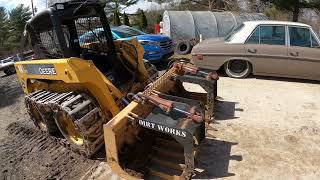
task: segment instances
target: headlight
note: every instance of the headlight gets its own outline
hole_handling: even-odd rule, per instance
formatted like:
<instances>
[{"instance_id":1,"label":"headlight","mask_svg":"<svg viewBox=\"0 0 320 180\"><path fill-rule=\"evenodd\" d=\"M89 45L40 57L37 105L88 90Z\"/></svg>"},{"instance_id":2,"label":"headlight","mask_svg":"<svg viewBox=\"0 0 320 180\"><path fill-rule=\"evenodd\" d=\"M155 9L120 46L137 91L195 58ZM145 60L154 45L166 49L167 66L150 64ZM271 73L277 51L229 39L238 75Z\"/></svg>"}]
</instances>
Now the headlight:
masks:
<instances>
[{"instance_id":1,"label":"headlight","mask_svg":"<svg viewBox=\"0 0 320 180\"><path fill-rule=\"evenodd\" d=\"M140 41L139 42L143 45L148 45L159 46L159 42L154 41L142 40Z\"/></svg>"}]
</instances>

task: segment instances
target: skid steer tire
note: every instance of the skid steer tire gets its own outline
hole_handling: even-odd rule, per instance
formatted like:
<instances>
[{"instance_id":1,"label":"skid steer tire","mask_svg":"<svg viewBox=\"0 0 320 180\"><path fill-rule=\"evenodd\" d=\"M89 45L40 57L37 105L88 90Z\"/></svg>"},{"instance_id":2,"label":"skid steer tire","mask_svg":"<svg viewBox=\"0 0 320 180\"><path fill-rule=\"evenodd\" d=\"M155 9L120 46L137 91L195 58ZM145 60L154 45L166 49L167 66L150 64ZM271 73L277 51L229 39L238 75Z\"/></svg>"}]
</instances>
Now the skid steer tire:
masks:
<instances>
[{"instance_id":1,"label":"skid steer tire","mask_svg":"<svg viewBox=\"0 0 320 180\"><path fill-rule=\"evenodd\" d=\"M91 157L104 145L103 128L103 124L106 123L106 120L101 111L101 110L95 101L87 95L82 93L83 94L74 94L67 98L63 101L58 104L55 104L53 108L55 112L54 118L57 125L59 129L63 136L67 139L70 144L71 148L81 154L87 157Z\"/></svg>"},{"instance_id":2,"label":"skid steer tire","mask_svg":"<svg viewBox=\"0 0 320 180\"><path fill-rule=\"evenodd\" d=\"M72 92L61 93L57 93L41 90L42 91L37 91L25 97L26 107L33 122L40 130L48 133L53 136L62 135L66 138L65 145L69 147L74 151L84 156L89 157L93 155L104 145L103 130L103 125L106 121L106 119L103 115L96 101L88 95L84 93L81 94Z\"/></svg>"},{"instance_id":3,"label":"skid steer tire","mask_svg":"<svg viewBox=\"0 0 320 180\"><path fill-rule=\"evenodd\" d=\"M54 120L51 117L50 119L50 114L47 113L49 112L45 112L40 108L38 103L32 99L32 96L29 96L25 97L25 103L27 111L34 125L40 130L49 134L53 136L56 136L58 133L59 132Z\"/></svg>"}]
</instances>

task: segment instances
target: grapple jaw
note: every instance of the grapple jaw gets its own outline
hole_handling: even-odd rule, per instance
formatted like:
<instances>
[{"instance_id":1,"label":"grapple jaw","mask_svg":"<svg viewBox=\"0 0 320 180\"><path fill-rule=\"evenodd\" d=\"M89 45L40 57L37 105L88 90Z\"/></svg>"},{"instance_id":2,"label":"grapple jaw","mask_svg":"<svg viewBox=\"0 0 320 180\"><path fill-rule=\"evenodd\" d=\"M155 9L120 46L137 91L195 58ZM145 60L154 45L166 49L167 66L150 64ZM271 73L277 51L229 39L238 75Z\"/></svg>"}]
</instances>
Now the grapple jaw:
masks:
<instances>
[{"instance_id":1,"label":"grapple jaw","mask_svg":"<svg viewBox=\"0 0 320 180\"><path fill-rule=\"evenodd\" d=\"M194 165L194 154L195 154L200 142L204 139L205 135L204 107L201 102L197 101L190 101L190 99L183 98L175 96L160 94L159 99L165 99L172 102L172 107L173 109L169 112L162 109L158 107L154 108L152 112L144 119L137 116L133 114L134 113L129 114L129 118L142 127L154 131L156 131L162 134L158 140L167 142L165 146L159 147L158 151L162 150L159 148L174 148L179 147L183 150L184 158L184 162L182 167L175 169L183 172L178 176L184 179L188 179L193 175ZM202 120L200 122L198 118L194 119L189 115L190 111L196 111ZM152 162L152 165L156 164L164 166L168 165L171 163L174 167L173 162L168 161L166 162L162 162L158 160L157 162ZM156 172L156 170L150 168L150 174L161 176L160 172ZM168 155L162 155L162 158L173 158ZM167 176L162 175L164 179ZM158 145L156 141L154 145ZM174 109L179 109L175 111Z\"/></svg>"},{"instance_id":2,"label":"grapple jaw","mask_svg":"<svg viewBox=\"0 0 320 180\"><path fill-rule=\"evenodd\" d=\"M161 179L189 179L194 175L195 163L195 158L199 151L200 144L205 137L205 123L213 117L213 106L208 105L208 99L215 98L215 87L217 79L207 79L199 74L199 70L189 73L180 66L174 66L150 86L143 92L132 96L132 102L115 117L104 126L105 141L107 153L107 160L109 165L117 174L126 179L145 179L157 177ZM182 82L192 80L192 78L198 78L197 84L203 83L199 85L212 94L201 94L184 91ZM214 104L214 101L209 102Z\"/></svg>"}]
</instances>

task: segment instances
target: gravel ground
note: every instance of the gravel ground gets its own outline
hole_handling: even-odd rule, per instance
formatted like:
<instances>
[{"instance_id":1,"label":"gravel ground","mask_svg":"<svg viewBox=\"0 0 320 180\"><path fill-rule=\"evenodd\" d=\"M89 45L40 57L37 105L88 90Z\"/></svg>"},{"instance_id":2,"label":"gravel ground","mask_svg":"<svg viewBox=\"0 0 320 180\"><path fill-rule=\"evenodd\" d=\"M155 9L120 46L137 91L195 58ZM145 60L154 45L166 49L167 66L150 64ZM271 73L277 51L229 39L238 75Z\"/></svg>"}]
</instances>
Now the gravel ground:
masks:
<instances>
[{"instance_id":1,"label":"gravel ground","mask_svg":"<svg viewBox=\"0 0 320 180\"><path fill-rule=\"evenodd\" d=\"M203 144L198 163L198 175L194 178L203 179L220 178L229 179L320 179L320 135L320 124L319 120L320 114L320 83L316 82L278 78L266 78L256 77L243 80L231 79L223 76L219 81L219 101L217 105L216 122L207 130L208 137ZM64 161L57 159L46 159L46 163L41 163L41 158L50 156L50 152L46 153L43 149L47 146L53 150L57 147L54 140L48 140L53 143L44 142L40 147L35 144L24 150L18 146L27 147L17 141L16 135L20 127L27 136L32 136L36 133L27 124L25 129L23 126L28 117L24 108L23 95L20 86L16 80L16 75L6 76L0 75L0 113L0 166L0 179L12 179L16 177L20 179L30 179L34 176L40 179L57 178L79 177L84 174L86 180L110 175L110 169L104 167L104 163L99 161L89 161L81 158L65 149L61 148L63 158L71 157L72 162ZM198 87L187 85L190 90L199 91ZM92 172L85 172L97 166L99 170ZM31 173L38 168L43 172ZM25 142L35 143L26 138ZM113 174L111 178L116 178ZM11 124L10 128L6 129Z\"/></svg>"},{"instance_id":2,"label":"gravel ground","mask_svg":"<svg viewBox=\"0 0 320 180\"><path fill-rule=\"evenodd\" d=\"M209 132L217 140L222 141L223 146L217 146L217 150L211 149L204 149L204 154L219 151L217 158L207 160L206 164L212 163L209 174L215 177L227 177L227 179L320 179L320 118L320 82L287 79L279 78L264 78L258 77L241 80L222 77L219 82L219 89L218 93L221 98L217 108L217 112L216 116L217 122ZM223 149L227 151L224 154Z\"/></svg>"}]
</instances>

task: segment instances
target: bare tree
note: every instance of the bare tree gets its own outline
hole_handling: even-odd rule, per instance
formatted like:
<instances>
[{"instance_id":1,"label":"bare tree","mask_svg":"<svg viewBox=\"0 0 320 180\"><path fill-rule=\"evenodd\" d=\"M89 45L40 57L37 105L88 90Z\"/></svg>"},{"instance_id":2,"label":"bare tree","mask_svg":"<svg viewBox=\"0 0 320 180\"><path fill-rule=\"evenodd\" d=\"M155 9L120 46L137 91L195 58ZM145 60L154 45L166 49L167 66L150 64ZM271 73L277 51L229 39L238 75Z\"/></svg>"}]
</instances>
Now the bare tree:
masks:
<instances>
[{"instance_id":1,"label":"bare tree","mask_svg":"<svg viewBox=\"0 0 320 180\"><path fill-rule=\"evenodd\" d=\"M270 8L272 4L268 1L260 0L247 0L250 11L251 12L257 13L261 13L265 12L265 11L269 6Z\"/></svg>"},{"instance_id":2,"label":"bare tree","mask_svg":"<svg viewBox=\"0 0 320 180\"><path fill-rule=\"evenodd\" d=\"M296 22L299 20L299 16L301 15L302 10L306 8L311 9L319 10L320 6L320 0L263 0L264 2L268 2L272 3L275 7L283 11L286 11L291 13L292 15L292 21Z\"/></svg>"},{"instance_id":3,"label":"bare tree","mask_svg":"<svg viewBox=\"0 0 320 180\"><path fill-rule=\"evenodd\" d=\"M186 5L190 7L192 7L196 6L196 7L200 6L210 11L219 10L237 10L239 9L238 2L237 0L181 0L180 3L182 5ZM147 1L151 1L159 3L169 3L173 1L168 0L149 0Z\"/></svg>"}]
</instances>

